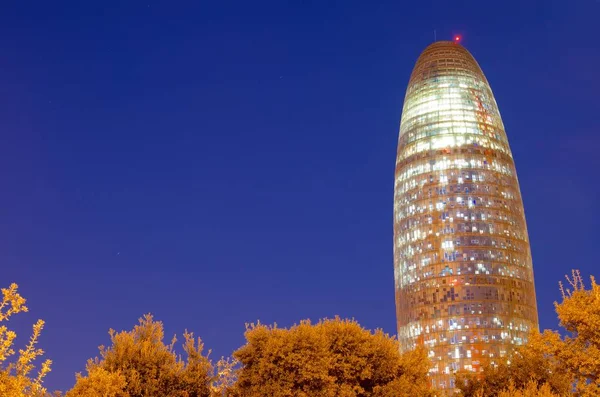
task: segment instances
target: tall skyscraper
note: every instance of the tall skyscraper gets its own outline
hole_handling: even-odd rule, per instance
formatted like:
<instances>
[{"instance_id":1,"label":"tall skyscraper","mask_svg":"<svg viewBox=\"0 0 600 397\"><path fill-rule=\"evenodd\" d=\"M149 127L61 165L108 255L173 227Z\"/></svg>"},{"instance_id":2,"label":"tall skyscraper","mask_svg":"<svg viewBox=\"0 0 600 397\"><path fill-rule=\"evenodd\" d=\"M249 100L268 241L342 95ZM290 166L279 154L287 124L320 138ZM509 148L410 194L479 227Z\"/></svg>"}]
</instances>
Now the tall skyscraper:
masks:
<instances>
[{"instance_id":1,"label":"tall skyscraper","mask_svg":"<svg viewBox=\"0 0 600 397\"><path fill-rule=\"evenodd\" d=\"M423 344L433 362L430 371L433 386L439 389L454 388L453 372L459 370L479 371L482 365L506 356L514 346L526 342L528 333L538 327L538 322L532 263L524 211L514 162L495 99L485 76L472 55L459 42L441 41L429 45L418 58L407 88L401 119L395 176L394 213L394 261L398 333L403 351Z\"/></svg>"}]
</instances>

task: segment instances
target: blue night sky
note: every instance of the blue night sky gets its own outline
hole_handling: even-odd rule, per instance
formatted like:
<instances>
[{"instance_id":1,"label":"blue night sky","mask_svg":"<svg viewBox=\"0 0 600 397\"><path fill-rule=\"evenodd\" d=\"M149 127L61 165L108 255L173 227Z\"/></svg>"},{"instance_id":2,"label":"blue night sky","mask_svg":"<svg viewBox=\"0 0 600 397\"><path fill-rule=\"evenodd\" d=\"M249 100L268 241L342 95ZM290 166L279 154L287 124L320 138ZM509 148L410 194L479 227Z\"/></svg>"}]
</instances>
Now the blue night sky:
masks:
<instances>
[{"instance_id":1,"label":"blue night sky","mask_svg":"<svg viewBox=\"0 0 600 397\"><path fill-rule=\"evenodd\" d=\"M244 323L258 321L288 326L304 318L353 317L366 327L395 332L392 244L393 179L398 127L405 90L412 67L422 49L433 41L434 28L440 40L463 34L463 43L479 61L495 92L515 158L525 204L534 261L541 328L557 327L552 302L560 297L556 283L574 266L587 276L596 270L599 220L600 169L600 48L597 31L600 2L595 0L547 1L388 1L27 1L5 0L0 10L0 285L18 282L32 312L14 318L24 344L32 322L39 317L48 321L40 342L55 365L46 382L49 388L67 389L100 344L108 343L108 328L129 329L148 311L165 322L168 337L187 328L202 337L214 358L229 354L243 343Z\"/></svg>"}]
</instances>

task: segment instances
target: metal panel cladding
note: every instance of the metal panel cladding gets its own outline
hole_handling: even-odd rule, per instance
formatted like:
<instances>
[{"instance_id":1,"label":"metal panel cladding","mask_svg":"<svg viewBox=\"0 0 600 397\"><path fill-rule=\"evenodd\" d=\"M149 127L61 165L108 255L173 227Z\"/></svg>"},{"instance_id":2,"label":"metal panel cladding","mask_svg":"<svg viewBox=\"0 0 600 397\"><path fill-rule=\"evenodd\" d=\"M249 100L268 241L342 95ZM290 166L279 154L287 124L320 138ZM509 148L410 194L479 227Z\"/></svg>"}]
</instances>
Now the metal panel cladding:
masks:
<instances>
[{"instance_id":1,"label":"metal panel cladding","mask_svg":"<svg viewBox=\"0 0 600 397\"><path fill-rule=\"evenodd\" d=\"M499 111L489 84L477 62L462 45L452 42L436 42L427 47L419 57L412 73L405 98L401 121L395 175L394 210L394 263L398 333L403 351L424 345L432 362L430 374L434 388L454 388L453 373L458 370L479 371L484 364L508 355L513 347L526 342L528 333L538 327L538 322L531 255L524 211L515 166Z\"/></svg>"}]
</instances>

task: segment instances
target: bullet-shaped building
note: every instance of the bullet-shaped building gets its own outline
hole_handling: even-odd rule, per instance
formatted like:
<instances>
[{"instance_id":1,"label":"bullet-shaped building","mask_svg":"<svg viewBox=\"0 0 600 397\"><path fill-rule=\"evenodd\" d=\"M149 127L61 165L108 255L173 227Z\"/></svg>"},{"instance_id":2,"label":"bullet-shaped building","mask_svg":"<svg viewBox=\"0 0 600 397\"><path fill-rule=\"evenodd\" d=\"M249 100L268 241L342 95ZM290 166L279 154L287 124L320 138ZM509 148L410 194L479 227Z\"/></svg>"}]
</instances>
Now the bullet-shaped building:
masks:
<instances>
[{"instance_id":1,"label":"bullet-shaped building","mask_svg":"<svg viewBox=\"0 0 600 397\"><path fill-rule=\"evenodd\" d=\"M425 347L432 362L430 372L433 388L440 389L454 388L453 373L458 370L479 371L483 364L496 361L510 353L514 347L525 342L530 331L538 328L538 322L531 254L522 200L514 162L499 111L488 81L472 55L458 42L440 41L429 45L418 58L409 82L402 111L395 174L394 209L394 261L398 333L403 351L420 345Z\"/></svg>"}]
</instances>

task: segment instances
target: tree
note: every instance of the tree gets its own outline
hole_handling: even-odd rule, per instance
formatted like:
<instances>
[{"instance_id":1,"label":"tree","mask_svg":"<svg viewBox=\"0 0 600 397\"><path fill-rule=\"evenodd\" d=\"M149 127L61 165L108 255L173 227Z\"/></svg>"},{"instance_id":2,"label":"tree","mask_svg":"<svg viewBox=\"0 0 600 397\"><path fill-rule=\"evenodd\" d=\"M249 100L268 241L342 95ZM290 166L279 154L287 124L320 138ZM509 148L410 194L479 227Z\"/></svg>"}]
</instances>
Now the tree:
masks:
<instances>
[{"instance_id":1,"label":"tree","mask_svg":"<svg viewBox=\"0 0 600 397\"><path fill-rule=\"evenodd\" d=\"M456 375L456 384L462 396L469 397L479 396L484 397L498 396L501 391L511 388L515 390L524 390L531 387L532 382L545 388L558 395L564 395L570 393L572 377L555 358L547 354L546 343L546 337L534 330L530 335L528 343L515 349L512 355L503 361L495 365L485 365L482 372L478 374L462 371Z\"/></svg>"},{"instance_id":2,"label":"tree","mask_svg":"<svg viewBox=\"0 0 600 397\"><path fill-rule=\"evenodd\" d=\"M211 387L212 395L215 397L225 397L229 396L237 380L237 371L239 368L239 363L236 359L227 357L229 358L222 358L215 364L213 382Z\"/></svg>"},{"instance_id":3,"label":"tree","mask_svg":"<svg viewBox=\"0 0 600 397\"><path fill-rule=\"evenodd\" d=\"M44 351L36 346L44 324L44 320L38 320L33 326L33 333L25 349L19 349L19 354L15 357L14 344L17 335L4 324L15 314L28 311L28 307L25 305L26 301L18 292L18 285L13 283L10 287L2 289L2 300L0 304L0 396L22 397L39 396L46 394L46 390L42 385L43 379L50 370L51 360L46 360L42 363L37 375L33 378L31 374L35 367L33 363L37 358L43 355Z\"/></svg>"},{"instance_id":4,"label":"tree","mask_svg":"<svg viewBox=\"0 0 600 397\"><path fill-rule=\"evenodd\" d=\"M313 325L307 320L288 329L266 326L261 324L248 326L245 335L247 343L233 354L241 366L237 373L237 381L230 391L229 395L243 397L265 396L280 397L288 396L309 397L378 397L427 396L431 395L427 373L429 362L423 350L418 350L404 355L400 355L398 342L381 331L369 332L354 321L337 319L325 320Z\"/></svg>"},{"instance_id":5,"label":"tree","mask_svg":"<svg viewBox=\"0 0 600 397\"><path fill-rule=\"evenodd\" d=\"M591 288L587 289L580 273L574 269L570 277L566 277L569 286L560 285L562 296L562 302L555 302L555 307L561 327L563 327L566 335L562 337L558 332L546 330L542 334L535 332L531 335L529 343L519 348L509 361L494 367L486 367L481 375L461 374L456 378L458 386L464 396L497 396L503 390L519 391L524 396L532 395L528 389L533 390L530 381L539 385L540 396L546 396L548 392L557 395L565 395L572 394L583 397L600 395L600 287L591 276Z\"/></svg>"},{"instance_id":6,"label":"tree","mask_svg":"<svg viewBox=\"0 0 600 397\"><path fill-rule=\"evenodd\" d=\"M537 382L531 379L523 388L517 388L514 383L510 383L508 388L501 391L498 395L498 397L560 397L560 395L552 392L551 387L547 384L539 386Z\"/></svg>"},{"instance_id":7,"label":"tree","mask_svg":"<svg viewBox=\"0 0 600 397\"><path fill-rule=\"evenodd\" d=\"M100 358L90 359L86 366L87 376L77 374L75 387L67 393L65 397L145 397L150 396L173 397L209 397L211 393L211 384L213 380L212 366L208 358L202 355L203 345L199 338L197 342L191 333L185 332L183 346L187 359L183 360L174 353L175 336L169 346L163 343L164 336L163 323L154 321L152 315L147 315L139 320L139 324L131 331L117 333L113 330L109 331L112 346L107 348L100 346Z\"/></svg>"},{"instance_id":8,"label":"tree","mask_svg":"<svg viewBox=\"0 0 600 397\"><path fill-rule=\"evenodd\" d=\"M555 302L555 306L561 326L566 330L566 335L563 339L557 332L545 331L543 335L544 339L544 347L546 354L556 359L566 371L573 376L576 393L582 396L600 396L600 286L596 283L595 278L591 277L591 288L587 290L579 271L573 271L571 277L566 277L570 288L565 288L560 284L563 299L561 303Z\"/></svg>"}]
</instances>

